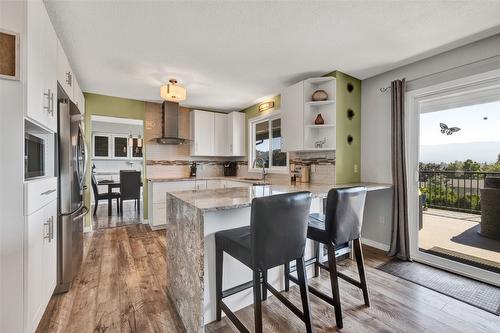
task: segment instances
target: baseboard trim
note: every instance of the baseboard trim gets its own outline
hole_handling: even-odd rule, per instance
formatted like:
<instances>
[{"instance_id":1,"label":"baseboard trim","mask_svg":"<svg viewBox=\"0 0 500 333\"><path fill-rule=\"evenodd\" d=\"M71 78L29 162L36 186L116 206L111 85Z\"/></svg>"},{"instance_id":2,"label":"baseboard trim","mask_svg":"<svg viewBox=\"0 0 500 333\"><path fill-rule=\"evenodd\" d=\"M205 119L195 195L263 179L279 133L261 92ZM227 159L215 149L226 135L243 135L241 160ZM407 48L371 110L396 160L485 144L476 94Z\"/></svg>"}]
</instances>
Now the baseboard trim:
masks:
<instances>
[{"instance_id":1,"label":"baseboard trim","mask_svg":"<svg viewBox=\"0 0 500 333\"><path fill-rule=\"evenodd\" d=\"M154 226L150 225L150 226L152 230L159 230L164 229L166 228L166 224L162 225Z\"/></svg>"},{"instance_id":2,"label":"baseboard trim","mask_svg":"<svg viewBox=\"0 0 500 333\"><path fill-rule=\"evenodd\" d=\"M383 251L389 251L390 247L390 246L385 244L368 239L362 238L361 240L363 244L379 249Z\"/></svg>"}]
</instances>

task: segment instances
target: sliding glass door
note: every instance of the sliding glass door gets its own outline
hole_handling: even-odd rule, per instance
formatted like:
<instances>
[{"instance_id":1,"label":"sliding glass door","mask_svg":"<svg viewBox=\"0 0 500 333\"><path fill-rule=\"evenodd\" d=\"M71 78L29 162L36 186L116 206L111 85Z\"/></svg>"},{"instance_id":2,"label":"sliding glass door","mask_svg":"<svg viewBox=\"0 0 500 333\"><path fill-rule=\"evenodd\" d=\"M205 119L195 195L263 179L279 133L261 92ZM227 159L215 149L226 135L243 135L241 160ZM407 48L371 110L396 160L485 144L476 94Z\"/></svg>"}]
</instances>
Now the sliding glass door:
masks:
<instances>
[{"instance_id":1,"label":"sliding glass door","mask_svg":"<svg viewBox=\"0 0 500 333\"><path fill-rule=\"evenodd\" d=\"M498 285L500 278L500 203L500 73L490 73L408 93L407 127L408 131L409 212L411 243L411 256L415 260Z\"/></svg>"}]
</instances>

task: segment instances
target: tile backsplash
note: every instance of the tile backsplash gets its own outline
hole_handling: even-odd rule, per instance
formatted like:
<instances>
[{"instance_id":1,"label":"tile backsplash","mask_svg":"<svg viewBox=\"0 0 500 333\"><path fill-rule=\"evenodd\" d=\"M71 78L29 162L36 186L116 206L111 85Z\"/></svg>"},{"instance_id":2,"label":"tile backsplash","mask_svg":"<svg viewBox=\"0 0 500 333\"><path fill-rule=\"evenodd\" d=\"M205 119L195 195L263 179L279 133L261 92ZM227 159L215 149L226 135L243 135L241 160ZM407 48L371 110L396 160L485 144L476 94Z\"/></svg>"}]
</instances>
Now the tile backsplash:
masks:
<instances>
[{"instance_id":1,"label":"tile backsplash","mask_svg":"<svg viewBox=\"0 0 500 333\"><path fill-rule=\"evenodd\" d=\"M240 160L243 158L227 157L194 157L190 156L190 144L168 145L158 144L155 139L162 136L162 125L163 121L162 117L161 104L146 102L145 127L144 137L146 145L146 169L148 178L169 178L188 177L190 173L190 165L194 160L198 164L197 171L197 175L206 177L223 175L223 163L230 160ZM179 111L179 135L185 138L189 138L190 134L189 121L189 109L181 107Z\"/></svg>"},{"instance_id":2,"label":"tile backsplash","mask_svg":"<svg viewBox=\"0 0 500 333\"><path fill-rule=\"evenodd\" d=\"M167 178L188 177L190 172L190 164L195 160L197 164L197 175L204 177L217 176L223 176L223 164L227 161L234 161L238 163L237 176L242 177L261 178L260 172L248 172L248 162L245 157L190 157L190 144L174 145L163 145L156 143L156 138L162 135L162 120L161 105L156 103L146 103L145 131L144 136L146 144L146 166L148 178ZM310 177L310 183L333 184L335 181L335 150L326 152L290 152L289 157L290 168L297 170L306 165L311 168ZM189 109L180 108L180 123L179 130L183 137L189 137ZM270 174L267 178L274 183L290 183L290 173L286 174Z\"/></svg>"},{"instance_id":3,"label":"tile backsplash","mask_svg":"<svg viewBox=\"0 0 500 333\"><path fill-rule=\"evenodd\" d=\"M335 151L329 151L327 152L291 152L289 156L289 163L291 172L295 169L296 173L300 173L300 169L304 166L310 166L310 183L325 184L335 184Z\"/></svg>"}]
</instances>

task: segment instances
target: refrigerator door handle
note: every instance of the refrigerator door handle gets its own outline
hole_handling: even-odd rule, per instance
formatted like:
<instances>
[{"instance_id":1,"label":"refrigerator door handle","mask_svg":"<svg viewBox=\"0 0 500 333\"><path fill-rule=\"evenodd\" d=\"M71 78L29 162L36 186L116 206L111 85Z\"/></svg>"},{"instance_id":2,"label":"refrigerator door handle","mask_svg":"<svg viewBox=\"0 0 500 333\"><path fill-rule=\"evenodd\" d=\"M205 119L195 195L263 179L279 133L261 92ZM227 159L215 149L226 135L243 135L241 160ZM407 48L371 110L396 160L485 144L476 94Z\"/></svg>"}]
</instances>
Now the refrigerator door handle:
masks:
<instances>
[{"instance_id":1,"label":"refrigerator door handle","mask_svg":"<svg viewBox=\"0 0 500 333\"><path fill-rule=\"evenodd\" d=\"M78 215L73 218L75 220L82 218L86 215L87 215L89 211L87 207L85 206L83 206L83 211L82 213Z\"/></svg>"},{"instance_id":2,"label":"refrigerator door handle","mask_svg":"<svg viewBox=\"0 0 500 333\"><path fill-rule=\"evenodd\" d=\"M87 172L88 162L89 162L88 158L88 149L85 135L82 129L81 125L79 125L79 129L81 132L82 137L83 141L84 151L84 163L83 174L81 180L81 186L79 187L83 188L84 186L85 176Z\"/></svg>"}]
</instances>

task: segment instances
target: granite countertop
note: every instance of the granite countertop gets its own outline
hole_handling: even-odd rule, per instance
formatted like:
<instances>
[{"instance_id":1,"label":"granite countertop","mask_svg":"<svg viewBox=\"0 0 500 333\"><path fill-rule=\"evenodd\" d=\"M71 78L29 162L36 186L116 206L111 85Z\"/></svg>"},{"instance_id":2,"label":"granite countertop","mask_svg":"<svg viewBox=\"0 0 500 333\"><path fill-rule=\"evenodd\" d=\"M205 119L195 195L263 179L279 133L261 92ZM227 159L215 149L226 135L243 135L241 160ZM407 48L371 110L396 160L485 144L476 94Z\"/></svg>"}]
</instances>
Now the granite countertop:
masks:
<instances>
[{"instance_id":1,"label":"granite countertop","mask_svg":"<svg viewBox=\"0 0 500 333\"><path fill-rule=\"evenodd\" d=\"M366 186L368 191L382 190L391 188L392 184L368 183L361 183L337 185L307 184L301 184L291 185L258 185L250 187L240 187L210 190L186 191L173 192L167 193L167 197L180 200L189 205L204 212L207 212L240 208L250 207L252 199L271 195L304 191L310 191L314 197L321 198L325 198L329 190L333 188L342 188L356 186Z\"/></svg>"},{"instance_id":2,"label":"granite countertop","mask_svg":"<svg viewBox=\"0 0 500 333\"><path fill-rule=\"evenodd\" d=\"M148 178L148 181L153 182L165 182L188 181L197 181L218 180L225 180L241 182L249 183L254 184L265 184L262 180L255 178L230 177L222 177L224 176L217 177L182 177L174 178L168 177Z\"/></svg>"}]
</instances>

